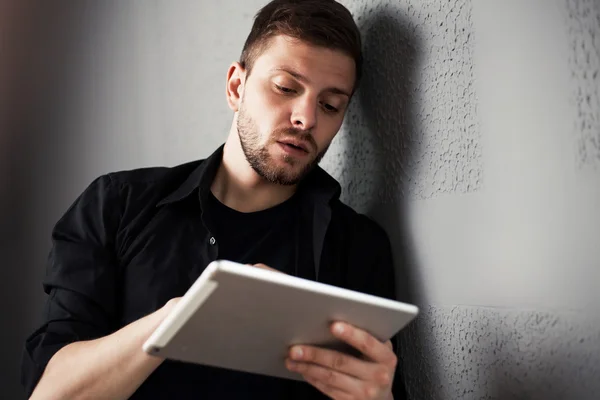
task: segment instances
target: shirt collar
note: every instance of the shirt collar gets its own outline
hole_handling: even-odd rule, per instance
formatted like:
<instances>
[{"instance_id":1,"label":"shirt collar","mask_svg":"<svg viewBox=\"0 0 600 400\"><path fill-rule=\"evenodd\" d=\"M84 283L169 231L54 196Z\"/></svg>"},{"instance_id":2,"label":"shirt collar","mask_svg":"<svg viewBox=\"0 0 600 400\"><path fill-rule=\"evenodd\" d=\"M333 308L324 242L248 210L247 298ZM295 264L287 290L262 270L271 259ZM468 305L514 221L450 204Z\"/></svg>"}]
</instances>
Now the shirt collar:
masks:
<instances>
[{"instance_id":1,"label":"shirt collar","mask_svg":"<svg viewBox=\"0 0 600 400\"><path fill-rule=\"evenodd\" d=\"M160 206L182 200L195 192L199 188L203 191L208 191L219 167L222 159L224 144L223 144L206 159L200 162L200 163L180 186L157 204L157 206Z\"/></svg>"},{"instance_id":2,"label":"shirt collar","mask_svg":"<svg viewBox=\"0 0 600 400\"><path fill-rule=\"evenodd\" d=\"M214 178L222 160L224 143L206 159L200 163L180 186L157 204L157 207L182 200L199 189L201 198L208 194ZM341 187L335 179L320 167L316 167L299 185L298 191L317 202L329 202L330 200L339 198L341 191Z\"/></svg>"}]
</instances>

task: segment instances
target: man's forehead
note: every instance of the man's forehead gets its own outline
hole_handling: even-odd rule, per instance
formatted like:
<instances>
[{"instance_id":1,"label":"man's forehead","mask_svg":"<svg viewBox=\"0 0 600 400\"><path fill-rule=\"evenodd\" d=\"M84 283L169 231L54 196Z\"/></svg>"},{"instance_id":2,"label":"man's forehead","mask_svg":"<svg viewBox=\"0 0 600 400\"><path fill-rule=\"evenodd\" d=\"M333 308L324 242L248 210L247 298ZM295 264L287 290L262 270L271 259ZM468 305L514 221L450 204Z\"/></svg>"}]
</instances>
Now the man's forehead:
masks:
<instances>
[{"instance_id":1,"label":"man's forehead","mask_svg":"<svg viewBox=\"0 0 600 400\"><path fill-rule=\"evenodd\" d=\"M310 83L311 77L317 74L321 76L326 75L331 79L335 79L340 87L349 85L349 92L354 82L355 64L353 59L340 50L334 50L293 39L281 38L275 38L256 60L255 66L261 68L268 74L274 74L281 73L290 75L297 79Z\"/></svg>"}]
</instances>

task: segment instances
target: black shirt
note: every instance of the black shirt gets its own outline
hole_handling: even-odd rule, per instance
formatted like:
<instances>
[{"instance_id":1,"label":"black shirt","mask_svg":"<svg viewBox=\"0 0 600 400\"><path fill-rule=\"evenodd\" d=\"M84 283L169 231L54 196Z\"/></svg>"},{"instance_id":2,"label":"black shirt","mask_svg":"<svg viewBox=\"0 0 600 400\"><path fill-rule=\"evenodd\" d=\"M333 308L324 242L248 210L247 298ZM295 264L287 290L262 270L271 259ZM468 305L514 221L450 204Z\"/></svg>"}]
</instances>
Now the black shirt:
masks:
<instances>
[{"instance_id":1,"label":"black shirt","mask_svg":"<svg viewBox=\"0 0 600 400\"><path fill-rule=\"evenodd\" d=\"M41 325L26 341L22 365L22 381L29 395L39 380L47 363L56 352L69 343L103 337L159 309L171 298L182 296L210 262L228 255L243 261L265 263L321 282L394 299L394 278L389 241L385 232L365 216L356 213L339 201L340 186L319 167L301 184L296 195L288 202L263 214L292 211L294 223L283 232L264 230L265 246L258 246L254 240L247 246L237 246L250 231L240 229L240 237L230 236L238 224L234 217L221 226L214 219L231 209L211 210L210 186L222 157L222 145L210 158L170 168L146 168L103 175L90 184L56 224L52 232L52 245L43 286L48 296ZM301 399L326 398L306 383L284 380L177 362L166 361L149 376L131 399L190 398L296 398ZM275 233L284 235L286 242L279 253L266 251L273 243Z\"/></svg>"}]
</instances>

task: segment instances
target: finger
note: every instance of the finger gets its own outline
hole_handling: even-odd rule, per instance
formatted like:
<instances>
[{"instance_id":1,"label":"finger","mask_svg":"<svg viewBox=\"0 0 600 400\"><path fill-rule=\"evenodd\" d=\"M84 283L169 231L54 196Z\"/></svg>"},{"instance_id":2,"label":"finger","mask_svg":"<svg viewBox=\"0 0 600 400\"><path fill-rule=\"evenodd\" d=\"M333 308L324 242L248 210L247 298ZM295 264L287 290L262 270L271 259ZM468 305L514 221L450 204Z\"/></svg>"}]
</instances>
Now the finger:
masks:
<instances>
[{"instance_id":1,"label":"finger","mask_svg":"<svg viewBox=\"0 0 600 400\"><path fill-rule=\"evenodd\" d=\"M324 390L335 391L361 398L365 392L364 388L365 383L356 378L351 376L319 365L303 362L295 362L291 360L286 360L286 366L290 371L299 373L306 379L315 382L319 382Z\"/></svg>"},{"instance_id":2,"label":"finger","mask_svg":"<svg viewBox=\"0 0 600 400\"><path fill-rule=\"evenodd\" d=\"M376 363L381 363L391 368L395 368L397 363L397 357L390 347L380 341L367 332L346 323L338 322L332 325L332 333L337 337L358 350Z\"/></svg>"},{"instance_id":3,"label":"finger","mask_svg":"<svg viewBox=\"0 0 600 400\"><path fill-rule=\"evenodd\" d=\"M327 385L319 381L309 377L305 377L306 381L313 386L318 390L329 397L336 400L352 400L356 398L356 397L337 389Z\"/></svg>"},{"instance_id":4,"label":"finger","mask_svg":"<svg viewBox=\"0 0 600 400\"><path fill-rule=\"evenodd\" d=\"M256 263L258 264L253 264L252 266L259 268L268 270L276 272L281 272L277 270L266 265L261 263Z\"/></svg>"},{"instance_id":5,"label":"finger","mask_svg":"<svg viewBox=\"0 0 600 400\"><path fill-rule=\"evenodd\" d=\"M163 307L166 309L170 310L180 301L182 297L174 297L176 298L171 298Z\"/></svg>"},{"instance_id":6,"label":"finger","mask_svg":"<svg viewBox=\"0 0 600 400\"><path fill-rule=\"evenodd\" d=\"M389 383L391 379L388 366L382 365L378 365L374 363L358 359L349 355L333 350L309 346L293 346L290 350L289 356L292 360L305 362L318 365L336 371L364 380L373 381L385 386Z\"/></svg>"}]
</instances>

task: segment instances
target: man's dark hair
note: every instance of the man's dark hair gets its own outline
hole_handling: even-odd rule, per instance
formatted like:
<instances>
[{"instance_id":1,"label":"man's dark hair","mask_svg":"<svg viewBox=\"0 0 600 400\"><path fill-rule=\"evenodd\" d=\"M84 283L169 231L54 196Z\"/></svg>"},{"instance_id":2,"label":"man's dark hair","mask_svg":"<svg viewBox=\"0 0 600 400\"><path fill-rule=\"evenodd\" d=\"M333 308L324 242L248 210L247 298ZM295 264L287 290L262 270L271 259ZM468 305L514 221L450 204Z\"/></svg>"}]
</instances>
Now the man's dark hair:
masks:
<instances>
[{"instance_id":1,"label":"man's dark hair","mask_svg":"<svg viewBox=\"0 0 600 400\"><path fill-rule=\"evenodd\" d=\"M273 0L266 5L256 14L251 31L245 43L240 59L240 63L250 74L255 61L267 47L271 38L278 35L285 35L314 45L344 52L355 60L356 70L356 78L354 90L358 87L362 73L362 56L360 32L349 10L334 0Z\"/></svg>"}]
</instances>

